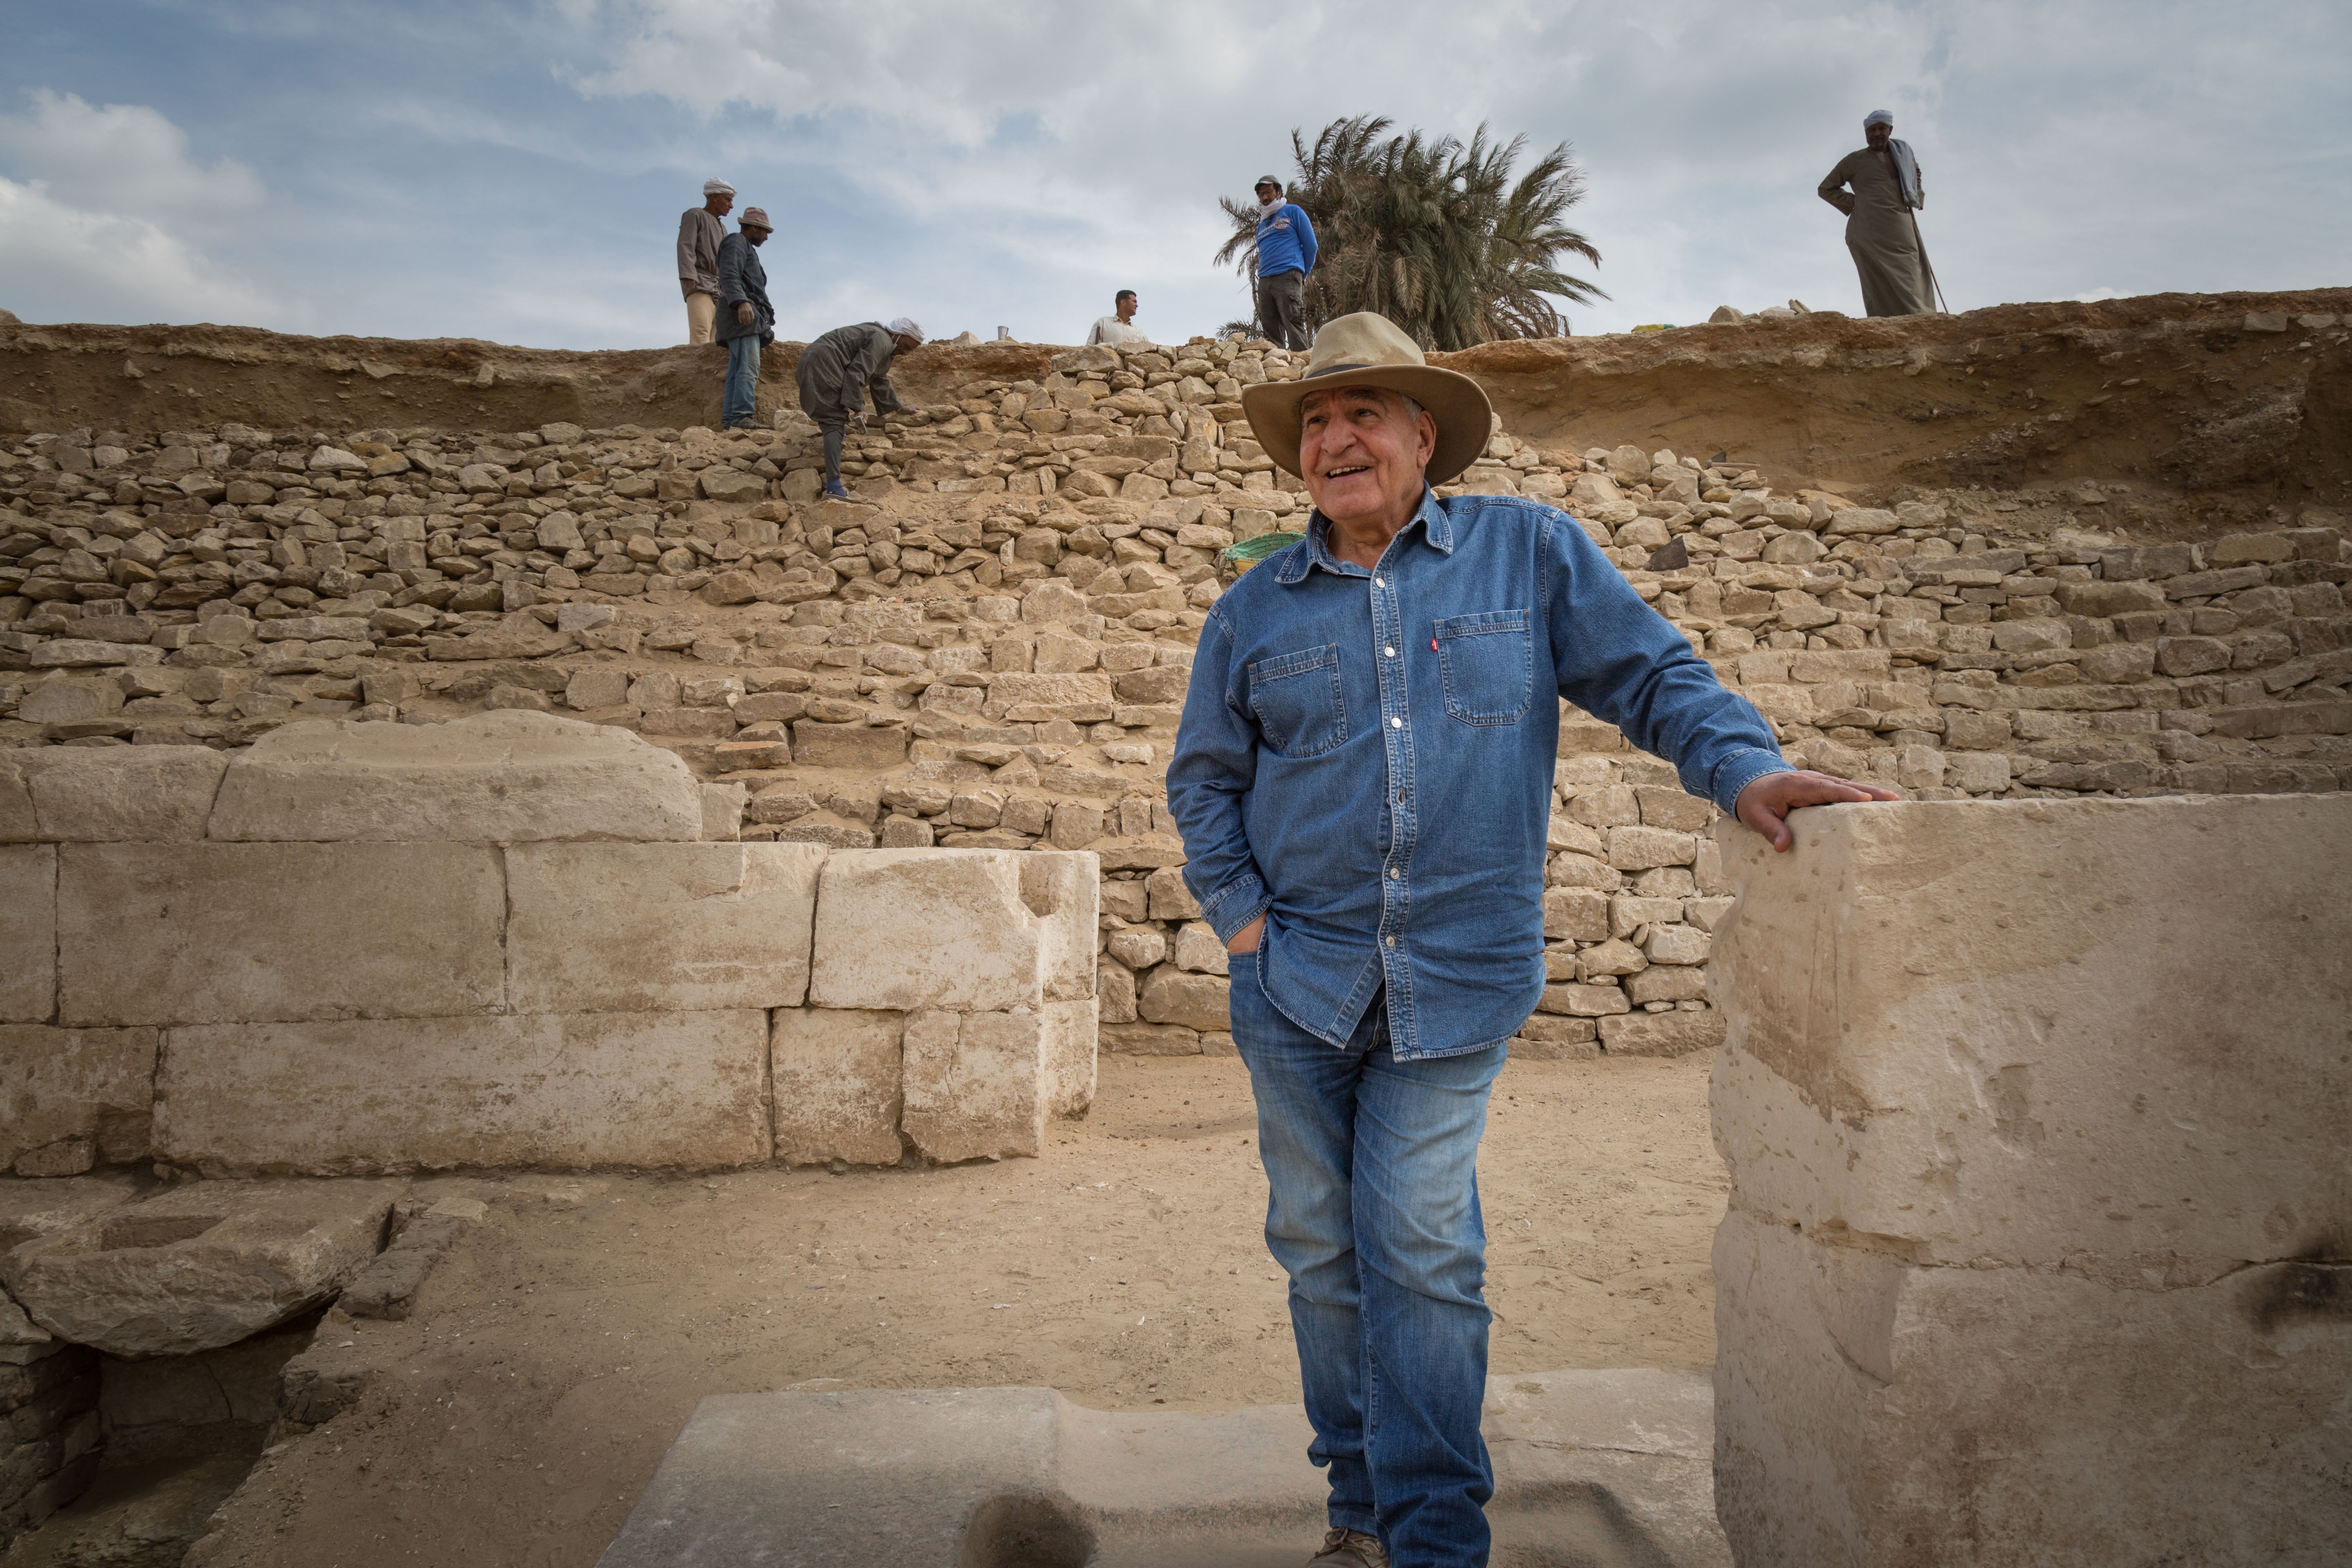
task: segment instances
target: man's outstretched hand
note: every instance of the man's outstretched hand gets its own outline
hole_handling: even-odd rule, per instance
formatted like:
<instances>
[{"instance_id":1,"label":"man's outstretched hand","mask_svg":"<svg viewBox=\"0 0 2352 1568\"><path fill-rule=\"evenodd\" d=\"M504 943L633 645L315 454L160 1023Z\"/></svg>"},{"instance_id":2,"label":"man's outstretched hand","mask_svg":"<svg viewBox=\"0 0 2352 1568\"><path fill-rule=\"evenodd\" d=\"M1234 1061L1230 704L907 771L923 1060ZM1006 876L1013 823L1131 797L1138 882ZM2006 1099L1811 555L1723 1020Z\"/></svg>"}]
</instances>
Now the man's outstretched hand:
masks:
<instances>
[{"instance_id":1,"label":"man's outstretched hand","mask_svg":"<svg viewBox=\"0 0 2352 1568\"><path fill-rule=\"evenodd\" d=\"M1748 784L1736 799L1737 816L1743 824L1769 840L1776 852L1786 852L1793 841L1785 818L1793 809L1816 805L1900 800L1901 796L1895 791L1809 770L1770 773Z\"/></svg>"}]
</instances>

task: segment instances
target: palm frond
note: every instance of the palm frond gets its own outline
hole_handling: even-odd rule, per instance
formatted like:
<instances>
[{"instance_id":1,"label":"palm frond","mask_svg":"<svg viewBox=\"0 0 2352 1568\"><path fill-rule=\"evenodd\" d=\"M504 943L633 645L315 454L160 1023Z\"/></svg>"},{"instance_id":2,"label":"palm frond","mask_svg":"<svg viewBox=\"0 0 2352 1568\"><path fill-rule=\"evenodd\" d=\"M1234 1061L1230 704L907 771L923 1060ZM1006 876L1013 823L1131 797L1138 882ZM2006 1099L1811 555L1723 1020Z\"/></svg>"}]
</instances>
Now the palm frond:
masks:
<instances>
[{"instance_id":1,"label":"palm frond","mask_svg":"<svg viewBox=\"0 0 2352 1568\"><path fill-rule=\"evenodd\" d=\"M1297 176L1286 194L1308 214L1318 236L1318 261L1304 292L1309 326L1360 310L1384 313L1426 349L1450 350L1499 338L1558 335L1563 326L1552 299L1585 303L1608 297L1596 284L1558 269L1564 254L1599 263L1598 247L1563 219L1585 194L1585 179L1569 143L1559 143L1514 176L1528 149L1524 135L1500 140L1482 123L1465 142L1451 134L1431 137L1416 128L1395 135L1386 116L1361 115L1331 121L1309 142L1300 128L1290 134ZM1255 272L1255 204L1221 197L1219 204L1235 228L1213 258L1250 277Z\"/></svg>"}]
</instances>

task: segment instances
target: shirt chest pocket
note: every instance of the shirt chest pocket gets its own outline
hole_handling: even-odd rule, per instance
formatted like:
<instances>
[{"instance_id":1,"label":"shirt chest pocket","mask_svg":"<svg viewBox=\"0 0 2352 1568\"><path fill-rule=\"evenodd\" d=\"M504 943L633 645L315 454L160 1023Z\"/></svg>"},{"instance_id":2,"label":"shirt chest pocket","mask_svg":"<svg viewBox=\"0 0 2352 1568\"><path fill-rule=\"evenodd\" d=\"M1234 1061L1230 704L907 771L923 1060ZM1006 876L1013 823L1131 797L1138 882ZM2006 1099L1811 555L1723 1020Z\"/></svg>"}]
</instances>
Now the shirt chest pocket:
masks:
<instances>
[{"instance_id":1,"label":"shirt chest pocket","mask_svg":"<svg viewBox=\"0 0 2352 1568\"><path fill-rule=\"evenodd\" d=\"M1337 645L1328 646L1262 659L1249 665L1250 706L1267 745L1279 755L1291 759L1313 756L1341 744L1348 735Z\"/></svg>"},{"instance_id":2,"label":"shirt chest pocket","mask_svg":"<svg viewBox=\"0 0 2352 1568\"><path fill-rule=\"evenodd\" d=\"M1514 610L1458 616L1437 620L1434 626L1445 709L1449 718L1473 725L1516 725L1528 710L1532 693L1532 643L1528 612Z\"/></svg>"}]
</instances>

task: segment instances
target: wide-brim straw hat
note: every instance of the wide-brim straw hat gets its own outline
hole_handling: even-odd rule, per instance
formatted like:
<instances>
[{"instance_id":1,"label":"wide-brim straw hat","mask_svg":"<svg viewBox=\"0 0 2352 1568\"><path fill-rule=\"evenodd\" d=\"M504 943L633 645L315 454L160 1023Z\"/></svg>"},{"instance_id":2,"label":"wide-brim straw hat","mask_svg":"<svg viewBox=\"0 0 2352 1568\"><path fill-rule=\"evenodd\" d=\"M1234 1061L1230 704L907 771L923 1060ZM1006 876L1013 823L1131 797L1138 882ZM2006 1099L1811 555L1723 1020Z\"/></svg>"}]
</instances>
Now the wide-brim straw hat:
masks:
<instances>
[{"instance_id":1,"label":"wide-brim straw hat","mask_svg":"<svg viewBox=\"0 0 2352 1568\"><path fill-rule=\"evenodd\" d=\"M1435 447L1424 475L1429 485L1444 484L1459 475L1484 451L1492 429L1492 409L1483 388L1468 375L1428 365L1422 351L1399 327L1376 312L1358 312L1325 323L1313 341L1306 371L1296 380L1262 383L1244 389L1243 405L1253 433L1268 456L1286 472L1300 475L1301 404L1308 395L1345 386L1369 386L1402 393L1432 413L1436 427Z\"/></svg>"}]
</instances>

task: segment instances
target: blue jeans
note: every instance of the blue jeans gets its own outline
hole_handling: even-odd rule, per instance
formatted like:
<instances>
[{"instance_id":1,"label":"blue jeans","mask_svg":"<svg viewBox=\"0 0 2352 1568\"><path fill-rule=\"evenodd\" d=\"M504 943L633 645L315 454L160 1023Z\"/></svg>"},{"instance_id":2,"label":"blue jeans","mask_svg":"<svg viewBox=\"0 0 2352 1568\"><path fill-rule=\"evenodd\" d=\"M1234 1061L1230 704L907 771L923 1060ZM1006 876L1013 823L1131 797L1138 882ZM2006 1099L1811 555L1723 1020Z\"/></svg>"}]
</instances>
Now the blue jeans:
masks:
<instances>
[{"instance_id":1,"label":"blue jeans","mask_svg":"<svg viewBox=\"0 0 2352 1568\"><path fill-rule=\"evenodd\" d=\"M1482 1299L1484 1236L1475 1164L1492 1082L1506 1060L1506 1047L1400 1062L1390 1049L1384 998L1376 995L1346 1047L1335 1047L1299 1027L1270 1003L1258 981L1256 954L1231 955L1232 1034L1251 1075L1270 1194L1266 1234L1270 1252L1286 1271L1307 1412L1316 1435L1308 1458L1329 1471L1329 1523L1378 1535L1398 1568L1475 1568L1487 1563L1489 1533L1482 1509L1494 1491L1491 1464L1480 1431L1490 1314Z\"/></svg>"},{"instance_id":2,"label":"blue jeans","mask_svg":"<svg viewBox=\"0 0 2352 1568\"><path fill-rule=\"evenodd\" d=\"M753 330L728 342L729 360L722 412L722 426L728 427L751 423L754 417L756 391L761 356L760 333Z\"/></svg>"}]
</instances>

